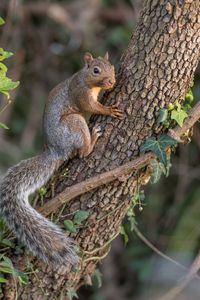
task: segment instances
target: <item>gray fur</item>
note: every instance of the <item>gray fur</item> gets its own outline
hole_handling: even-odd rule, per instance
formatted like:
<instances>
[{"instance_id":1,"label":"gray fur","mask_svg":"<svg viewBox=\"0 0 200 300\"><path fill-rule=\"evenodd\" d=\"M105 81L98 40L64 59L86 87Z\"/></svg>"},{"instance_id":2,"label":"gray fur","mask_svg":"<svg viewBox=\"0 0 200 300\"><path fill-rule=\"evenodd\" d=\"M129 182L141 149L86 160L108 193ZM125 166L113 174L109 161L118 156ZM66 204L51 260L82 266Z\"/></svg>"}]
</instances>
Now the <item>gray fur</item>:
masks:
<instances>
[{"instance_id":1,"label":"gray fur","mask_svg":"<svg viewBox=\"0 0 200 300\"><path fill-rule=\"evenodd\" d=\"M122 112L115 107L110 110L106 107L99 109L96 104L98 95L94 96L92 92L93 87L111 88L115 81L114 67L105 59L101 58L93 59L91 55L85 55L86 60L90 57L90 67L87 62L85 67L69 79L61 83L51 91L45 110L43 123L46 149L44 153L35 157L25 160L10 168L5 176L0 183L0 214L4 219L9 227L15 234L35 255L54 267L62 266L67 264L74 265L78 264L78 257L74 249L74 243L64 233L60 228L45 218L29 205L28 199L29 195L45 184L57 168L60 162L68 160L72 154L78 153L81 157L87 156L92 151L97 139L100 135L99 129L93 129L92 134L90 134L87 121L91 113L98 113L115 116L117 117ZM93 74L93 67L97 64L102 71L100 75ZM72 112L75 107L76 113Z\"/></svg>"},{"instance_id":2,"label":"gray fur","mask_svg":"<svg viewBox=\"0 0 200 300\"><path fill-rule=\"evenodd\" d=\"M57 161L52 159L48 151L40 155L21 162L15 166L9 169L7 173L1 182L0 187L0 211L1 215L5 220L10 229L14 232L18 239L25 243L28 248L37 256L52 266L57 267L69 263L73 265L78 262L78 258L74 250L74 244L64 233L60 228L42 216L34 209L30 205L28 201L28 196L46 183L56 168Z\"/></svg>"}]
</instances>

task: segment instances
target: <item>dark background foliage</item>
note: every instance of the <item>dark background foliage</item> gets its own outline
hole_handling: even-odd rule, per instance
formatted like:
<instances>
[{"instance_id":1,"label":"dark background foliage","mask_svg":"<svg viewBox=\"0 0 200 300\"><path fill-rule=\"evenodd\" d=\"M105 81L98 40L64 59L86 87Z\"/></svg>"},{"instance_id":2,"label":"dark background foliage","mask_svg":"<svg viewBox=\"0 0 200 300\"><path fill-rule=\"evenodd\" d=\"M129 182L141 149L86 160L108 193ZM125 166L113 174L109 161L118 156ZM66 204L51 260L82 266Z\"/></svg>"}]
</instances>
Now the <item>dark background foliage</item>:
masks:
<instances>
[{"instance_id":1,"label":"dark background foliage","mask_svg":"<svg viewBox=\"0 0 200 300\"><path fill-rule=\"evenodd\" d=\"M64 0L60 1L0 0L0 15L7 21L0 31L0 46L16 54L6 62L9 67L9 76L16 80L20 80L20 86L11 93L12 102L1 116L0 121L6 123L10 130L0 129L0 176L10 166L27 157L34 155L42 150L43 146L41 126L42 126L42 115L48 92L58 83L78 70L83 64L83 53L89 50L95 55L104 55L108 50L112 61L117 66L121 55L126 48L132 31L135 27L142 4L140 0ZM200 135L199 126L195 125L192 143L188 146L180 146L172 161L172 167L168 178L163 178L155 185L149 185L145 190L146 199L142 200L143 211L136 208L136 219L139 229L156 247L187 267L198 252L200 241L199 219L200 213L200 179L200 154ZM97 279L92 288L82 288L79 293L80 299L103 300L147 299L153 292L171 287L184 275L184 271L172 263L162 258L142 242L130 228L125 219L124 226L128 234L129 240L125 248L123 236L118 237L114 242L110 254L99 267L102 273L103 286L99 289ZM196 101L200 99L200 70L197 69L193 90ZM193 282L191 286L194 299L198 299L198 285ZM7 101L1 95L0 102L1 108Z\"/></svg>"}]
</instances>

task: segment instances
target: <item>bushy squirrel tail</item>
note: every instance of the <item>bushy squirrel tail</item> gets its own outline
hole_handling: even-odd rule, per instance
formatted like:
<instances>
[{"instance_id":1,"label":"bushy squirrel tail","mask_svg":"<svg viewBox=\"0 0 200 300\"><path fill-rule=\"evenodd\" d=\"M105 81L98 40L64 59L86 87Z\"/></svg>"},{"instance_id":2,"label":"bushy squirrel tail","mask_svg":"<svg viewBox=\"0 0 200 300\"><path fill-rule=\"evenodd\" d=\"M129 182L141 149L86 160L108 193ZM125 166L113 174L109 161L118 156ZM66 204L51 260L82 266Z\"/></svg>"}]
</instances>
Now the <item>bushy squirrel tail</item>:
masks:
<instances>
[{"instance_id":1,"label":"bushy squirrel tail","mask_svg":"<svg viewBox=\"0 0 200 300\"><path fill-rule=\"evenodd\" d=\"M38 213L35 209L31 207L28 201L28 196L47 182L57 167L58 161L52 159L51 155L46 151L43 153L35 157L22 161L8 170L5 176L0 183L0 214L6 222L8 226L15 234L19 240L25 244L32 253L53 267L57 267L70 264L72 265L76 265L78 261L78 257L74 249L74 244L72 240L66 236L62 230L57 226Z\"/></svg>"}]
</instances>

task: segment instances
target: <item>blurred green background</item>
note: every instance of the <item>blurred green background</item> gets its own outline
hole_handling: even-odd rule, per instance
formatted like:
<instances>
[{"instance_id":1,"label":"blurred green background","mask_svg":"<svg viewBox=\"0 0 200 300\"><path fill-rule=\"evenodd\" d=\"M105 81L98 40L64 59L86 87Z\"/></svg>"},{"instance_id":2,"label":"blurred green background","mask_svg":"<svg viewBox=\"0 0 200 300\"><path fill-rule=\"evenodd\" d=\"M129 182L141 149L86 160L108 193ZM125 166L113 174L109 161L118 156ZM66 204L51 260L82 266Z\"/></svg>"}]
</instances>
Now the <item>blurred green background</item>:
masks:
<instances>
[{"instance_id":1,"label":"blurred green background","mask_svg":"<svg viewBox=\"0 0 200 300\"><path fill-rule=\"evenodd\" d=\"M12 0L0 0L0 15L5 19L6 23L0 30L0 46L16 55L5 62L9 68L9 76L15 80L20 80L20 86L10 94L12 102L0 117L0 121L8 126L9 130L0 129L0 176L5 172L7 168L20 160L34 155L42 150L43 146L41 126L43 110L48 93L57 83L70 76L82 66L84 52L89 51L95 55L104 55L107 50L112 61L117 67L121 55L127 46L132 32L135 28L143 2L138 0L76 0L72 1ZM145 198L142 202L143 210L136 209L136 218L139 229L151 243L177 261L188 267L198 252L200 243L200 228L199 224L200 214L200 134L199 125L195 125L192 143L187 146L180 146L172 161L172 166L169 178L163 178L155 185L149 185L145 190ZM148 247L135 233L130 231L126 221L124 225L129 237L129 241L125 247L123 236L119 237L113 242L113 246L109 255L99 267L102 274L102 285L99 289L101 275L97 274L92 288L82 288L79 293L80 300L101 300L152 299L153 295L159 293L163 294L166 290L174 285L186 273L183 269L164 259ZM179 299L200 299L199 279L194 279ZM196 101L200 99L200 69L197 68L193 90ZM0 108L6 104L6 98L0 97Z\"/></svg>"}]
</instances>

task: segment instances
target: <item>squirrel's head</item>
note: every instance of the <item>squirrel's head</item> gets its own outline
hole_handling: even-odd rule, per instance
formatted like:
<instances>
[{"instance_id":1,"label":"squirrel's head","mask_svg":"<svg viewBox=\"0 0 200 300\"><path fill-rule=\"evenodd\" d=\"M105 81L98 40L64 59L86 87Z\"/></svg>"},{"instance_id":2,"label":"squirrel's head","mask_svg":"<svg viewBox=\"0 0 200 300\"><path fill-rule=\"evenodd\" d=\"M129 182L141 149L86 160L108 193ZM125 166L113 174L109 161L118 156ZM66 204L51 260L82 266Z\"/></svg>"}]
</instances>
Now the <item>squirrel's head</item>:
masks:
<instances>
[{"instance_id":1,"label":"squirrel's head","mask_svg":"<svg viewBox=\"0 0 200 300\"><path fill-rule=\"evenodd\" d=\"M116 81L115 78L115 72L114 67L109 61L108 53L106 53L104 57L93 58L93 56L89 53L85 53L84 57L85 65L85 69L84 67L85 73L85 80L88 86L92 88L94 87L98 87L104 89L109 89L113 87Z\"/></svg>"}]
</instances>

